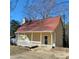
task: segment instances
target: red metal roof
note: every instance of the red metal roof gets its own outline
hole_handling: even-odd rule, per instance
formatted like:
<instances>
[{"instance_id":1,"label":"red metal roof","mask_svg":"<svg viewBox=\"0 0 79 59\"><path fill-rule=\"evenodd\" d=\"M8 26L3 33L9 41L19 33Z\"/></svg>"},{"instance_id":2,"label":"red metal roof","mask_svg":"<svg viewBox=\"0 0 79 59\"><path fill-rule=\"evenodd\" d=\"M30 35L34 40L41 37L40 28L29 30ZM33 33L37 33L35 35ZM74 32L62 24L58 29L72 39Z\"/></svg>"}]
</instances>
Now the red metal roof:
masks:
<instances>
[{"instance_id":1,"label":"red metal roof","mask_svg":"<svg viewBox=\"0 0 79 59\"><path fill-rule=\"evenodd\" d=\"M23 24L20 28L18 28L17 32L26 31L52 31L56 29L60 21L60 16L55 16L57 17L49 18L42 20L34 21L29 24L27 23Z\"/></svg>"}]
</instances>

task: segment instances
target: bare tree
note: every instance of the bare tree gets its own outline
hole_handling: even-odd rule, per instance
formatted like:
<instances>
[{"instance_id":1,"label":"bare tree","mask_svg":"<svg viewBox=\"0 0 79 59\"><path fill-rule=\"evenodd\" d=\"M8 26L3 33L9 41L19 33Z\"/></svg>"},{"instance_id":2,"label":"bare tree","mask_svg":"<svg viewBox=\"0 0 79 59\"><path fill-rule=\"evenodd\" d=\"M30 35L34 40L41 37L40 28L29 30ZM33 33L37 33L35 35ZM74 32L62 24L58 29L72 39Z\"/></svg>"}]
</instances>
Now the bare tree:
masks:
<instances>
[{"instance_id":1,"label":"bare tree","mask_svg":"<svg viewBox=\"0 0 79 59\"><path fill-rule=\"evenodd\" d=\"M31 20L36 18L35 11L36 7L34 5L30 5L26 7L25 14L28 16L29 20L30 18Z\"/></svg>"},{"instance_id":2,"label":"bare tree","mask_svg":"<svg viewBox=\"0 0 79 59\"><path fill-rule=\"evenodd\" d=\"M50 16L49 14L50 12L53 8L55 4L55 0L37 0L39 1L34 0L35 3L30 4L32 5L27 5L26 3L25 8L26 9L24 9L26 14L31 18L33 19L37 17L37 15L40 15L42 19L46 18Z\"/></svg>"}]
</instances>

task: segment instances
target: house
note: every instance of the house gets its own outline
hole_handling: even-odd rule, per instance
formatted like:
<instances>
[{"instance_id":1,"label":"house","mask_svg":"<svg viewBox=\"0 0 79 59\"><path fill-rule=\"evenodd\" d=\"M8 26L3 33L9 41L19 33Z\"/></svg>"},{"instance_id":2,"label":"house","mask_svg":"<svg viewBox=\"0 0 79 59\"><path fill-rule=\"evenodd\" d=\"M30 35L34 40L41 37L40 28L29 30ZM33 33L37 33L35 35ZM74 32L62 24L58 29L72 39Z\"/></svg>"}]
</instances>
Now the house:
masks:
<instances>
[{"instance_id":1,"label":"house","mask_svg":"<svg viewBox=\"0 0 79 59\"><path fill-rule=\"evenodd\" d=\"M27 45L26 42L27 41L32 43L30 43L31 45L35 44L39 46L48 46L52 47L54 45L58 47L62 47L63 45L63 30L61 18L60 16L55 16L57 17L49 18L42 20L32 21L31 23L27 22L23 23L21 27L20 26L16 32L17 44L20 45L22 44Z\"/></svg>"}]
</instances>

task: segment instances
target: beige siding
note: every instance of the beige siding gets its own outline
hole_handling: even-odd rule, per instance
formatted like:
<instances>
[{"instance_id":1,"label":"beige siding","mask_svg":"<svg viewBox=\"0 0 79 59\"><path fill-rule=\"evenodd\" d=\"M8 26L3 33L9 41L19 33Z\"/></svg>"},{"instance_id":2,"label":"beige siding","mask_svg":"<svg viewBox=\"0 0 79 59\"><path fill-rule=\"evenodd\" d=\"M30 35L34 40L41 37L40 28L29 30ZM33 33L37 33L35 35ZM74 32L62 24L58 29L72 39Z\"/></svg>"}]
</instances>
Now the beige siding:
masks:
<instances>
[{"instance_id":1,"label":"beige siding","mask_svg":"<svg viewBox=\"0 0 79 59\"><path fill-rule=\"evenodd\" d=\"M40 41L40 33L33 33L33 41Z\"/></svg>"},{"instance_id":2,"label":"beige siding","mask_svg":"<svg viewBox=\"0 0 79 59\"><path fill-rule=\"evenodd\" d=\"M63 30L61 22L60 23L58 27L55 32L56 34L56 46L61 47L63 46Z\"/></svg>"},{"instance_id":3,"label":"beige siding","mask_svg":"<svg viewBox=\"0 0 79 59\"><path fill-rule=\"evenodd\" d=\"M34 33L36 32L33 32L33 36L32 41L39 41L40 43L40 40L42 44L45 44L45 38L43 37L48 36L48 40L46 41L48 41L48 45L51 45L51 33L49 32L41 32L41 33L40 35L40 32ZM29 38L30 41L31 39L31 37L32 33L27 33L23 34L18 34L20 35L18 36L23 35ZM53 41L53 32L52 34L52 43ZM41 35L41 37L39 36ZM20 36L19 38L21 38ZM41 38L41 40L39 39Z\"/></svg>"},{"instance_id":4,"label":"beige siding","mask_svg":"<svg viewBox=\"0 0 79 59\"><path fill-rule=\"evenodd\" d=\"M49 33L47 32L43 33L42 34L42 43L44 43L45 39L44 41L44 36L48 36L48 45L51 45L51 35L49 31Z\"/></svg>"},{"instance_id":5,"label":"beige siding","mask_svg":"<svg viewBox=\"0 0 79 59\"><path fill-rule=\"evenodd\" d=\"M41 32L42 37L41 38L42 39L41 42L43 44L45 44L44 36L48 36L48 45L51 45L51 33L49 32ZM33 33L33 41L40 41L40 36L40 32L36 33ZM53 40L53 34L52 36L52 40ZM52 42L53 42L54 41L52 41Z\"/></svg>"}]
</instances>

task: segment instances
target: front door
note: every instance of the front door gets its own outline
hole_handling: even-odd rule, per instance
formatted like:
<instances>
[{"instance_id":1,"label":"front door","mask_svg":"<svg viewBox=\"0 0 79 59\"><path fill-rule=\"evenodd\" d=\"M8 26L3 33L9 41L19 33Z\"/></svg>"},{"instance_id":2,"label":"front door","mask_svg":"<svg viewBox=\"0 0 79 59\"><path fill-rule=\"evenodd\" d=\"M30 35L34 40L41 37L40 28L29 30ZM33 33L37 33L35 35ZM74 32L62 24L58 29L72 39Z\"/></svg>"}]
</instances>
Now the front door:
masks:
<instances>
[{"instance_id":1,"label":"front door","mask_svg":"<svg viewBox=\"0 0 79 59\"><path fill-rule=\"evenodd\" d=\"M48 44L48 36L44 36L44 43L47 44Z\"/></svg>"}]
</instances>

